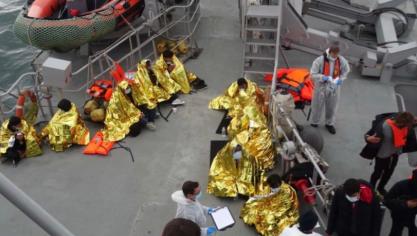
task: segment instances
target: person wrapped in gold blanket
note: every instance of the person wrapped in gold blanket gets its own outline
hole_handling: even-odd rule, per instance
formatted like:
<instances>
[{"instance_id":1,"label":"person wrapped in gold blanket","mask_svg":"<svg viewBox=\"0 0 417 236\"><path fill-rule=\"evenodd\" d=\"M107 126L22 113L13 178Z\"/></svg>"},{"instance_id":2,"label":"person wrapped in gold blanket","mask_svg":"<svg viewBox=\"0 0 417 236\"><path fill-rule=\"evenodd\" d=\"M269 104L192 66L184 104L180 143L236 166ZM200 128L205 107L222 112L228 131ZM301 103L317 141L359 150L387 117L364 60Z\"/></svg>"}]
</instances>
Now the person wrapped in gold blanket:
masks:
<instances>
[{"instance_id":1,"label":"person wrapped in gold blanket","mask_svg":"<svg viewBox=\"0 0 417 236\"><path fill-rule=\"evenodd\" d=\"M256 105L248 105L243 111L242 116L233 118L228 128L228 132L230 140L217 154L213 160L210 168L207 192L219 197L235 197L239 194L248 196L252 196L263 192L260 180L265 172L273 168L274 164L274 153L272 144L271 135L266 125L266 118Z\"/></svg>"},{"instance_id":2,"label":"person wrapped in gold blanket","mask_svg":"<svg viewBox=\"0 0 417 236\"><path fill-rule=\"evenodd\" d=\"M132 90L128 82L129 81L124 80L119 83L113 93L107 107L105 121L105 127L103 131L104 139L106 141L118 141L124 139L129 132L132 125L139 123L139 122L143 116L142 112L134 105L132 95Z\"/></svg>"},{"instance_id":3,"label":"person wrapped in gold blanket","mask_svg":"<svg viewBox=\"0 0 417 236\"><path fill-rule=\"evenodd\" d=\"M165 50L160 57L155 63L154 67L154 71L158 81L161 85L168 93L173 94L179 91L185 94L190 94L192 86L196 89L203 89L207 86L204 81L199 78L194 74L186 70L182 62L175 56L173 52L169 50Z\"/></svg>"},{"instance_id":4,"label":"person wrapped in gold blanket","mask_svg":"<svg viewBox=\"0 0 417 236\"><path fill-rule=\"evenodd\" d=\"M249 80L243 78L239 78L239 79L231 84L225 92L224 95L219 96L213 99L209 104L209 108L215 110L227 110L229 116L233 117L238 115L244 107L250 104L256 104L262 107L263 94L263 90L258 87L255 83Z\"/></svg>"},{"instance_id":5,"label":"person wrapped in gold blanket","mask_svg":"<svg viewBox=\"0 0 417 236\"><path fill-rule=\"evenodd\" d=\"M283 182L278 174L272 174L266 179L269 186L269 193L265 195L260 195L252 197L247 201L241 211L240 217L246 224L255 226L257 232L264 236L275 236L280 235L285 228L298 222L299 213L297 195L294 189L289 185Z\"/></svg>"},{"instance_id":6,"label":"person wrapped in gold blanket","mask_svg":"<svg viewBox=\"0 0 417 236\"><path fill-rule=\"evenodd\" d=\"M12 136L18 132L22 132L24 134L26 143L26 157L31 157L41 155L42 151L40 147L40 141L37 136L35 128L27 123L26 121L20 118L15 116L11 116L8 120L5 120L2 124L0 128L0 154L5 154L9 146L9 141Z\"/></svg>"},{"instance_id":7,"label":"person wrapped in gold blanket","mask_svg":"<svg viewBox=\"0 0 417 236\"><path fill-rule=\"evenodd\" d=\"M71 102L67 99L61 99L58 104L58 111L54 115L47 125L42 129L41 136L43 138L47 138L52 150L59 152L63 151L68 148L74 144L83 145L87 145L90 139L90 135L89 130L86 126L79 113L76 106Z\"/></svg>"}]
</instances>

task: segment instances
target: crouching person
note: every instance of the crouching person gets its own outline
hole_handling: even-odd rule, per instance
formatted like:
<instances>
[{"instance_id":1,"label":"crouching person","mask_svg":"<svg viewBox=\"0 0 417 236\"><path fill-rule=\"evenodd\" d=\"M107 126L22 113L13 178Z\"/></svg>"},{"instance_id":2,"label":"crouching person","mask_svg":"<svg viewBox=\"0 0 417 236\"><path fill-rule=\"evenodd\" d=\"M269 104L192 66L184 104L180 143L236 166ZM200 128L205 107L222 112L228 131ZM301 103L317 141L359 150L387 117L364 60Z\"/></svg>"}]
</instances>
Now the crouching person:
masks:
<instances>
[{"instance_id":1,"label":"crouching person","mask_svg":"<svg viewBox=\"0 0 417 236\"><path fill-rule=\"evenodd\" d=\"M9 140L8 147L6 152L4 155L5 160L2 160L2 163L8 162L12 162L13 167L16 167L18 163L19 163L21 159L26 157L26 141L22 132L17 132L17 133L11 136Z\"/></svg>"},{"instance_id":2,"label":"crouching person","mask_svg":"<svg viewBox=\"0 0 417 236\"><path fill-rule=\"evenodd\" d=\"M210 236L215 234L216 230L215 226L206 227L207 217L214 209L203 205L198 201L202 194L200 186L198 182L186 181L183 185L181 190L174 192L171 196L172 200L177 203L177 209L176 218L182 218L190 220L198 225L201 229L201 236Z\"/></svg>"},{"instance_id":3,"label":"crouching person","mask_svg":"<svg viewBox=\"0 0 417 236\"><path fill-rule=\"evenodd\" d=\"M44 127L41 133L41 137L48 140L52 150L59 152L63 151L68 148L74 144L83 145L87 145L89 141L90 137L89 130L86 126L84 122L81 118L79 113L75 105L66 99L61 99L58 104L58 111L54 115L46 127Z\"/></svg>"},{"instance_id":4,"label":"crouching person","mask_svg":"<svg viewBox=\"0 0 417 236\"><path fill-rule=\"evenodd\" d=\"M42 151L40 147L40 141L37 136L35 128L27 123L26 121L16 116L12 116L9 120L4 121L0 128L0 155L5 156L10 147L12 139L16 140L17 133L22 133L25 141L26 150L23 155L18 157L31 157L36 156L42 154ZM20 140L23 137L19 137Z\"/></svg>"},{"instance_id":5,"label":"crouching person","mask_svg":"<svg viewBox=\"0 0 417 236\"><path fill-rule=\"evenodd\" d=\"M296 223L299 216L297 195L294 189L289 185L283 182L278 174L272 174L266 179L270 189L269 194L251 197L245 204L241 211L241 215L240 216L247 225L254 225L256 229L260 234L265 236L280 235L284 229Z\"/></svg>"}]
</instances>

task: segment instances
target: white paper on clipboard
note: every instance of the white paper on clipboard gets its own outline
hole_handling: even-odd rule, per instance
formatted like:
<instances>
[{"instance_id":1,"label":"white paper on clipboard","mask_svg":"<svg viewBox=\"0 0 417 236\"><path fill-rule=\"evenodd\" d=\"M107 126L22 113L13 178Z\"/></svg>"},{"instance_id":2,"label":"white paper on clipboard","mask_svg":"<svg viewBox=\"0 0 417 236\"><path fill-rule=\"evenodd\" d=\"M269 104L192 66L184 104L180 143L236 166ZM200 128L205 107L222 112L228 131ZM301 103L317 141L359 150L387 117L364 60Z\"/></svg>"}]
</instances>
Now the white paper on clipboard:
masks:
<instances>
[{"instance_id":1,"label":"white paper on clipboard","mask_svg":"<svg viewBox=\"0 0 417 236\"><path fill-rule=\"evenodd\" d=\"M235 223L235 221L228 207L224 207L220 208L211 213L211 216L218 230L223 230L234 225Z\"/></svg>"}]
</instances>

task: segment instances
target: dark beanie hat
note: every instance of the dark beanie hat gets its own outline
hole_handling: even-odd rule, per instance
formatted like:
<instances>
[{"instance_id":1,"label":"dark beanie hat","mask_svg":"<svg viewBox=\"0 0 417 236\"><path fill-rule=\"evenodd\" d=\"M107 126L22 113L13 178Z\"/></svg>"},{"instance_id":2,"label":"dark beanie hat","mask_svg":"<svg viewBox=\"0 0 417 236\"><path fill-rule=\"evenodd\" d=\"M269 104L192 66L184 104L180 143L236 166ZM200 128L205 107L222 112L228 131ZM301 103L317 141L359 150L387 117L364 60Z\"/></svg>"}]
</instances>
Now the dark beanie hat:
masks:
<instances>
[{"instance_id":1,"label":"dark beanie hat","mask_svg":"<svg viewBox=\"0 0 417 236\"><path fill-rule=\"evenodd\" d=\"M185 219L181 218L177 218L172 220L167 224L163 230L162 236L201 236L201 230L199 226L195 223L190 220Z\"/></svg>"},{"instance_id":2,"label":"dark beanie hat","mask_svg":"<svg viewBox=\"0 0 417 236\"><path fill-rule=\"evenodd\" d=\"M304 232L313 230L316 225L318 221L318 219L317 215L311 210L307 212L300 216L299 221L299 230Z\"/></svg>"},{"instance_id":3,"label":"dark beanie hat","mask_svg":"<svg viewBox=\"0 0 417 236\"><path fill-rule=\"evenodd\" d=\"M70 101L69 100L64 98L65 99L60 100L58 104L58 108L66 112L67 112L71 109L72 105Z\"/></svg>"}]
</instances>

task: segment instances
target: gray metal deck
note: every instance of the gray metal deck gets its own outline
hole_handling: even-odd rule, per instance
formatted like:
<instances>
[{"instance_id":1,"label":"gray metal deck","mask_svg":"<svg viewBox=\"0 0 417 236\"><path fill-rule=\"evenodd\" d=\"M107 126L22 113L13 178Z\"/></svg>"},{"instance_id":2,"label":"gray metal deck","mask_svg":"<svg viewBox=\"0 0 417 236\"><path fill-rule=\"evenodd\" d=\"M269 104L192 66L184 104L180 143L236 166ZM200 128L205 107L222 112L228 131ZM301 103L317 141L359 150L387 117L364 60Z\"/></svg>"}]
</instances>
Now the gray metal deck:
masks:
<instances>
[{"instance_id":1,"label":"gray metal deck","mask_svg":"<svg viewBox=\"0 0 417 236\"><path fill-rule=\"evenodd\" d=\"M197 60L189 61L186 66L208 82L208 89L193 95L182 96L187 104L170 117L169 123L158 119L156 132L145 131L138 138L127 138L124 143L133 149L136 162L132 163L127 152L120 149L112 151L109 157L83 156L81 147L74 147L63 153L53 153L45 144L43 156L23 161L17 169L1 165L0 170L72 231L75 235L90 236L123 236L159 236L166 222L174 217L176 204L171 201L170 196L173 191L179 189L183 181L190 179L195 180L206 186L209 164L209 141L222 138L214 133L222 114L207 109L208 102L214 97L222 93L229 83L233 81L241 75L242 55L242 43L239 37L239 23L237 1L205 0L202 3L203 17L197 38L204 51ZM326 144L322 155L331 165L328 175L334 183L339 184L349 177L369 178L372 169L368 162L360 158L358 154L363 144L363 135L375 114L397 110L393 86L362 78L354 71L343 86L342 96L337 121L337 135L331 136L322 127L318 129L325 135ZM0 197L0 236L46 235L42 230L4 199ZM237 219L243 201L224 200L205 194L201 201L210 206L228 205ZM310 66L314 56L294 51L286 51L290 64L297 67ZM255 230L244 225L239 219L234 227L217 235L256 235ZM402 158L389 185L409 175L411 169ZM389 218L387 214L382 235L387 235L390 227ZM299 111L294 116L301 122L305 120Z\"/></svg>"}]
</instances>

